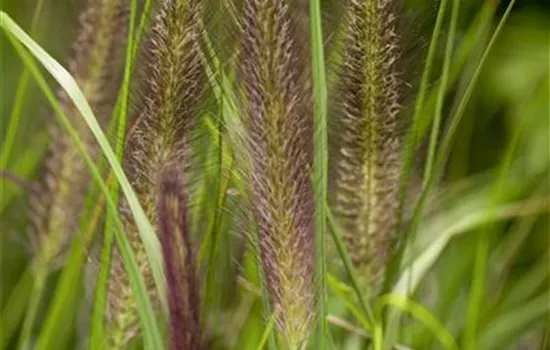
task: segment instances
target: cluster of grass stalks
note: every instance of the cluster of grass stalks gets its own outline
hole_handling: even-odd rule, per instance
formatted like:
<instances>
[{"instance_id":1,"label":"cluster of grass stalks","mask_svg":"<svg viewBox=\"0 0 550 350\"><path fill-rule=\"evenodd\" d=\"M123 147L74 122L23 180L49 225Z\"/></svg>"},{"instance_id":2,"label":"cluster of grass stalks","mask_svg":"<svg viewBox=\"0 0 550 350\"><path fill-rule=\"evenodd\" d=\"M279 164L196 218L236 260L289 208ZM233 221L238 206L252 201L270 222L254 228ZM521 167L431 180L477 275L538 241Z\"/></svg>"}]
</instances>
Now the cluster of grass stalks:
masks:
<instances>
[{"instance_id":1,"label":"cluster of grass stalks","mask_svg":"<svg viewBox=\"0 0 550 350\"><path fill-rule=\"evenodd\" d=\"M548 347L548 251L522 248L528 242L548 242L549 189L547 179L550 156L530 153L548 139L548 129L541 133L541 118L522 123L513 118L532 106L519 103L511 109L511 131L487 166L477 171L459 170L465 161L468 114L481 75L516 1L510 0L500 14L498 1L485 3L472 23L460 27L460 0L440 0L437 14L427 11L432 32L418 39L418 62L406 64L411 29L400 24L413 13L404 0L347 0L332 6L317 0L161 0L84 0L69 66L65 69L15 23L6 12L0 12L0 28L26 66L25 79L31 74L55 111L55 120L44 118L52 131L41 171L35 144L27 147L36 160L19 171L13 146L23 99L16 98L2 154L0 215L10 217L22 205L30 218L7 227L31 227L32 254L23 276L0 296L0 349L167 349L501 349L507 346ZM524 99L538 105L548 96L550 67L542 65ZM62 86L54 95L40 65ZM419 85L411 80L415 64L424 70ZM10 245L0 231L0 254ZM13 201L16 187L25 201Z\"/></svg>"}]
</instances>

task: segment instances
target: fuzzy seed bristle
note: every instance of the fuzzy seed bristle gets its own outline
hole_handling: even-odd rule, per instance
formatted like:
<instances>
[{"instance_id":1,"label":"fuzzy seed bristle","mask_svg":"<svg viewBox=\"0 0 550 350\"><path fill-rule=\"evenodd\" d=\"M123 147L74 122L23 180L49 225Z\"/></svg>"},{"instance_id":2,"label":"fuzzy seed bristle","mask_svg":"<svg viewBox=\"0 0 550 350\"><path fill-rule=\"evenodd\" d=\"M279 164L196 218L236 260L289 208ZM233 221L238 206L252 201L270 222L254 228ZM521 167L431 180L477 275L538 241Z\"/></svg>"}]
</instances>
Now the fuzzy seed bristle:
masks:
<instances>
[{"instance_id":1,"label":"fuzzy seed bristle","mask_svg":"<svg viewBox=\"0 0 550 350\"><path fill-rule=\"evenodd\" d=\"M168 292L168 299L170 318L170 331L171 341L170 348L174 350L183 350L188 349L197 350L201 349L201 337L199 317L199 306L198 285L195 274L195 264L193 251L190 238L188 218L188 203L181 178L176 168L167 168L161 175L158 205L158 230L163 251Z\"/></svg>"},{"instance_id":2,"label":"fuzzy seed bristle","mask_svg":"<svg viewBox=\"0 0 550 350\"><path fill-rule=\"evenodd\" d=\"M298 29L301 24L292 14L294 2L284 0L245 0L242 19L241 68L244 91L244 108L249 126L249 149L251 164L251 209L258 228L260 253L267 285L272 301L279 331L291 348L301 348L308 338L314 310L314 234L313 219L314 203L310 173L312 165L313 129L312 103L307 58L300 50Z\"/></svg>"},{"instance_id":3,"label":"fuzzy seed bristle","mask_svg":"<svg viewBox=\"0 0 550 350\"><path fill-rule=\"evenodd\" d=\"M161 170L169 164L176 164L179 172L186 175L190 161L190 141L193 122L197 114L202 90L202 67L199 42L200 34L199 18L201 6L199 0L173 0L164 2L155 18L149 39L143 86L137 119L129 134L125 155L125 170L146 214L153 225L158 226L157 199ZM136 305L121 257L115 248L109 290L109 320L111 333L110 346L114 349L123 348L138 332ZM158 298L155 294L154 282L151 269L135 223L126 203L122 202L120 209L128 238L136 255L137 261L154 304L158 306Z\"/></svg>"},{"instance_id":4,"label":"fuzzy seed bristle","mask_svg":"<svg viewBox=\"0 0 550 350\"><path fill-rule=\"evenodd\" d=\"M338 117L342 127L336 164L335 209L346 231L346 241L353 260L365 281L369 281L380 273L388 257L389 246L395 226L398 197L398 185L400 173L399 154L401 144L397 132L397 116L401 109L400 76L395 65L399 59L399 38L396 32L395 1L383 0L348 0L345 51L341 73L341 108Z\"/></svg>"},{"instance_id":5,"label":"fuzzy seed bristle","mask_svg":"<svg viewBox=\"0 0 550 350\"><path fill-rule=\"evenodd\" d=\"M52 141L50 153L45 162L45 180L39 195L31 201L32 238L36 242L40 264L51 264L62 255L65 247L78 230L77 224L88 185L88 171L76 148L69 137L58 125L51 127ZM80 18L78 37L73 47L74 57L70 64L70 71L85 95L101 124L105 125L108 121L122 75L123 50L126 37L125 31L127 6L126 0L89 0L86 8ZM76 129L88 152L95 158L97 152L90 131L64 91L59 91L58 96L64 112Z\"/></svg>"}]
</instances>

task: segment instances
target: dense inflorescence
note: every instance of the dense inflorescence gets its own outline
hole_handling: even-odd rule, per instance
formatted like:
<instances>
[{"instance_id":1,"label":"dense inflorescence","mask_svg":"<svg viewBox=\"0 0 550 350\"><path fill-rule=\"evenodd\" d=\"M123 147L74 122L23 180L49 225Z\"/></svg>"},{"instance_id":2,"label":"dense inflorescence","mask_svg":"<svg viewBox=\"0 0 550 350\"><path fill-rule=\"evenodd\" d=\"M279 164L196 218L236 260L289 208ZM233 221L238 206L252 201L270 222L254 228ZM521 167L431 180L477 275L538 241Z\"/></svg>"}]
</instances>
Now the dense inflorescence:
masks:
<instances>
[{"instance_id":1,"label":"dense inflorescence","mask_svg":"<svg viewBox=\"0 0 550 350\"><path fill-rule=\"evenodd\" d=\"M137 121L129 133L125 156L125 170L145 212L154 227L158 225L157 208L161 171L170 164L183 174L187 173L191 157L190 146L191 132L194 120L197 115L203 89L201 79L203 69L199 53L200 23L200 0L174 0L164 2L154 21L148 44L148 49ZM111 348L121 348L136 335L138 321L135 302L120 255L115 251L110 284L110 303L109 317L111 338L110 343ZM122 202L121 211L127 234L136 255L137 261L152 299L158 304L151 267L148 262L145 249L139 238L138 230L127 205Z\"/></svg>"},{"instance_id":2,"label":"dense inflorescence","mask_svg":"<svg viewBox=\"0 0 550 350\"><path fill-rule=\"evenodd\" d=\"M337 117L341 126L335 170L336 174L334 202L334 207L345 230L348 249L363 279L367 283L377 276L388 259L389 247L395 226L398 201L398 185L400 173L399 155L401 144L397 131L397 117L401 108L401 83L397 65L400 58L399 45L393 1L385 0L348 0L346 32L343 61L340 74L341 102Z\"/></svg>"},{"instance_id":3,"label":"dense inflorescence","mask_svg":"<svg viewBox=\"0 0 550 350\"><path fill-rule=\"evenodd\" d=\"M308 56L301 52L299 23L293 14L294 2L285 0L246 0L243 5L240 68L244 93L243 108L248 126L248 137L251 168L251 210L258 229L258 239L264 274L276 317L278 329L291 348L299 348L305 343L310 331L315 301L314 276L314 230L313 219L314 203L311 179L313 136L312 125L313 121Z\"/></svg>"}]
</instances>

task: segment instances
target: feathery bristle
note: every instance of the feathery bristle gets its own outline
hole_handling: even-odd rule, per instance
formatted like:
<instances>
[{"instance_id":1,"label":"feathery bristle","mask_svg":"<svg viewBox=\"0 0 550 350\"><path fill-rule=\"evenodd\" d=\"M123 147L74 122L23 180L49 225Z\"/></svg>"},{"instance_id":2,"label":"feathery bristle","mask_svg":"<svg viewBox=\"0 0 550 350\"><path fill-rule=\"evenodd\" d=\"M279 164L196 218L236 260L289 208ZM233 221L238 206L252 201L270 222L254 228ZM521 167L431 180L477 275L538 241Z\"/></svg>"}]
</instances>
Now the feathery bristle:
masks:
<instances>
[{"instance_id":1,"label":"feathery bristle","mask_svg":"<svg viewBox=\"0 0 550 350\"><path fill-rule=\"evenodd\" d=\"M293 2L284 0L246 0L244 4L242 44L241 71L244 88L244 108L249 126L251 173L251 209L258 227L260 253L267 284L272 300L279 330L291 348L301 348L308 338L314 310L314 231L313 220L314 202L310 173L312 165L313 129L312 105L307 60L298 43L301 32L297 30L300 25L292 15Z\"/></svg>"},{"instance_id":2,"label":"feathery bristle","mask_svg":"<svg viewBox=\"0 0 550 350\"><path fill-rule=\"evenodd\" d=\"M341 109L337 115L342 128L339 143L339 150L336 162L335 209L346 231L348 247L354 262L365 280L370 280L379 273L387 260L388 250L395 224L398 201L398 184L400 172L399 156L400 142L397 132L397 116L400 111L400 77L395 65L400 58L398 49L399 39L395 29L396 19L394 11L394 1L386 0L348 0L345 51L341 76Z\"/></svg>"},{"instance_id":3,"label":"feathery bristle","mask_svg":"<svg viewBox=\"0 0 550 350\"><path fill-rule=\"evenodd\" d=\"M199 42L200 34L199 18L200 12L200 0L172 0L164 2L154 21L148 44L147 59L138 113L138 119L129 134L125 157L125 170L147 216L154 226L158 225L157 208L157 198L161 170L168 164L177 164L181 173L186 175L190 160L190 147L191 129L198 110L202 89L202 67ZM127 278L121 257L115 249L109 289L110 346L114 349L121 348L138 333L136 306L131 287ZM120 209L128 238L136 255L137 261L154 304L158 304L151 269L135 223L127 205L123 202Z\"/></svg>"},{"instance_id":4,"label":"feathery bristle","mask_svg":"<svg viewBox=\"0 0 550 350\"><path fill-rule=\"evenodd\" d=\"M168 168L161 174L158 205L158 230L163 251L168 292L168 299L170 318L171 349L178 350L190 349L197 350L201 349L201 337L199 317L199 308L198 285L195 274L195 263L190 238L188 218L188 200L183 187L183 183L176 168Z\"/></svg>"},{"instance_id":5,"label":"feathery bristle","mask_svg":"<svg viewBox=\"0 0 550 350\"><path fill-rule=\"evenodd\" d=\"M114 104L114 100L122 75L123 50L125 46L126 10L126 0L89 0L87 7L80 18L80 26L77 39L74 46L74 58L70 64L70 70L102 125L107 123ZM46 160L45 183L39 197L31 201L31 220L33 224L33 240L37 242L41 264L50 264L63 253L64 248L77 231L77 224L88 183L88 171L71 139L56 125L51 128L52 140L50 154ZM78 132L88 151L92 156L96 156L97 151L88 128L64 91L60 91L58 95L64 112Z\"/></svg>"}]
</instances>

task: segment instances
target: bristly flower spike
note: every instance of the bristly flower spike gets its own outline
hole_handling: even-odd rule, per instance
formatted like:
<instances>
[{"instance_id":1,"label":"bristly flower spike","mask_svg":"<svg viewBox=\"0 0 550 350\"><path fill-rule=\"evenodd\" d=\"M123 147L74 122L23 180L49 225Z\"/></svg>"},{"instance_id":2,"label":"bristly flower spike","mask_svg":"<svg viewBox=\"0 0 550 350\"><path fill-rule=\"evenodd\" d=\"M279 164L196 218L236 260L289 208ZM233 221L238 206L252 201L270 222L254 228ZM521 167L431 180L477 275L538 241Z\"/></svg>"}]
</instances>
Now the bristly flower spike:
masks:
<instances>
[{"instance_id":1,"label":"bristly flower spike","mask_svg":"<svg viewBox=\"0 0 550 350\"><path fill-rule=\"evenodd\" d=\"M380 273L388 258L390 244L395 226L398 201L398 185L400 173L399 155L401 144L397 131L397 117L401 109L400 74L397 69L397 63L400 59L399 38L396 29L395 0L347 0L345 52L341 72L341 107L337 117L342 127L339 139L339 150L336 161L335 210L345 230L348 249L365 283L369 284Z\"/></svg>"},{"instance_id":2,"label":"bristly flower spike","mask_svg":"<svg viewBox=\"0 0 550 350\"><path fill-rule=\"evenodd\" d=\"M290 348L297 349L304 347L307 341L314 316L315 293L314 280L314 223L313 219L314 203L311 179L313 136L313 119L308 56L301 52L299 22L293 10L297 5L294 1L282 0L245 0L243 6L240 69L242 77L244 111L248 125L249 150L251 169L251 211L258 228L258 239L263 271L276 318L277 329Z\"/></svg>"},{"instance_id":3,"label":"bristly flower spike","mask_svg":"<svg viewBox=\"0 0 550 350\"><path fill-rule=\"evenodd\" d=\"M203 68L200 53L200 0L165 0L155 18L147 46L147 54L141 92L141 100L138 105L138 117L129 134L125 154L125 170L143 208L153 226L158 227L159 221L157 208L161 177L161 171L169 164L177 166L180 173L186 176L191 159L190 141L192 128L201 102ZM121 349L140 332L136 309L137 305L120 256L115 249L109 287L109 311L110 349ZM154 281L144 246L139 237L138 230L126 203L122 202L120 209L128 238L136 255L137 261L154 305L159 306L158 297L155 293Z\"/></svg>"}]
</instances>

